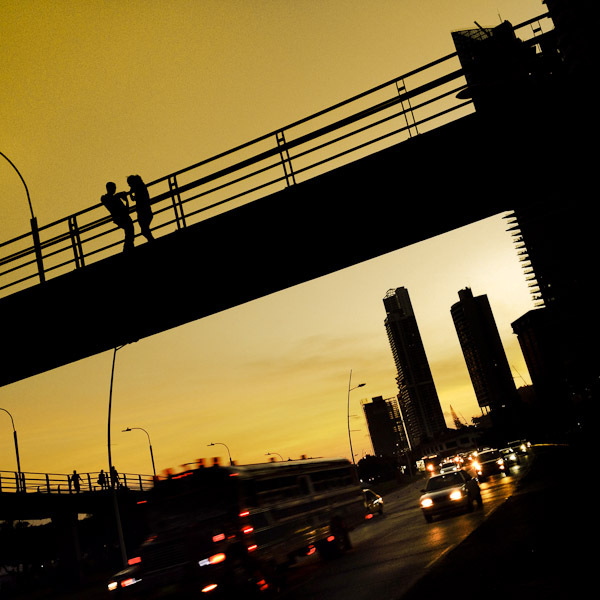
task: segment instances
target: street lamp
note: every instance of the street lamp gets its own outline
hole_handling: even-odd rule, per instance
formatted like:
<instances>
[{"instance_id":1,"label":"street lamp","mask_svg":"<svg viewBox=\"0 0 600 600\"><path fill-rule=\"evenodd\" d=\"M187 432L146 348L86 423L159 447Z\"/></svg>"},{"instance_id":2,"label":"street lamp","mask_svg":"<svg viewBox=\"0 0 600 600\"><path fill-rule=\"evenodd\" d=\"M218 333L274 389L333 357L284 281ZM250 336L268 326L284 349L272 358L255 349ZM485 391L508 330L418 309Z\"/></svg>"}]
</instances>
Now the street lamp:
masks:
<instances>
[{"instance_id":1,"label":"street lamp","mask_svg":"<svg viewBox=\"0 0 600 600\"><path fill-rule=\"evenodd\" d=\"M139 427L129 428L129 427L122 431L125 432L129 432L133 430L141 430L145 432L148 438L148 440L150 452L154 477L156 477L155 463L154 460L152 447L149 434L148 433L145 429Z\"/></svg>"},{"instance_id":2,"label":"street lamp","mask_svg":"<svg viewBox=\"0 0 600 600\"><path fill-rule=\"evenodd\" d=\"M232 462L231 455L229 449L227 445L223 443L211 443L206 446L222 445L226 447L229 457L230 465L233 465L233 460Z\"/></svg>"},{"instance_id":3,"label":"street lamp","mask_svg":"<svg viewBox=\"0 0 600 600\"><path fill-rule=\"evenodd\" d=\"M277 453L272 453L268 452L264 455L268 456L275 455L279 456L280 460L283 461L283 459L281 455Z\"/></svg>"},{"instance_id":4,"label":"street lamp","mask_svg":"<svg viewBox=\"0 0 600 600\"><path fill-rule=\"evenodd\" d=\"M12 416L10 412L4 408L0 408L0 409L8 414L11 420L12 425L13 429L13 435L16 455L17 467L17 491L20 491L21 487L24 491L24 485L23 485L19 453L17 433L14 425L14 421Z\"/></svg>"},{"instance_id":5,"label":"street lamp","mask_svg":"<svg viewBox=\"0 0 600 600\"><path fill-rule=\"evenodd\" d=\"M115 364L117 351L124 347L127 344L123 344L114 348L113 355L110 386L109 396L108 417L107 439L108 453L109 471L108 475L109 479L117 529L122 561L125 568L128 564L125 543L123 533L115 485L115 478L113 475L113 469L111 447L111 421L112 399L114 376Z\"/></svg>"},{"instance_id":6,"label":"street lamp","mask_svg":"<svg viewBox=\"0 0 600 600\"><path fill-rule=\"evenodd\" d=\"M351 435L350 424L350 392L355 389L362 387L366 385L365 383L361 383L354 387L351 387L352 371L351 369L348 387L347 415L348 433L350 449L351 453L352 461L356 468L356 464L353 451Z\"/></svg>"},{"instance_id":7,"label":"street lamp","mask_svg":"<svg viewBox=\"0 0 600 600\"><path fill-rule=\"evenodd\" d=\"M44 269L42 259L38 225L37 224L37 220L34 214L28 188L23 177L15 165L4 153L0 152L0 155L5 158L15 171L21 180L25 188L26 194L31 216L30 224L31 224L33 242L37 265L41 283L45 281Z\"/></svg>"}]
</instances>

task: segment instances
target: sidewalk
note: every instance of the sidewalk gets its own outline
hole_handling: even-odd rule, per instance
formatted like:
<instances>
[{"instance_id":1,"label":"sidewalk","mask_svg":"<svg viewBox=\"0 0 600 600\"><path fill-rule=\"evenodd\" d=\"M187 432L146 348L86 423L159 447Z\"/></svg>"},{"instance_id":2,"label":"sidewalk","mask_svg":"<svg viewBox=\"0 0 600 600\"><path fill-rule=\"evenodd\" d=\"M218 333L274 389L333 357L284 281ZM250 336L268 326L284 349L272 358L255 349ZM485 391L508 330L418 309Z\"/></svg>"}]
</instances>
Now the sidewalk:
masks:
<instances>
[{"instance_id":1,"label":"sidewalk","mask_svg":"<svg viewBox=\"0 0 600 600\"><path fill-rule=\"evenodd\" d=\"M587 504L593 493L591 489L584 490L584 479L568 449L542 448L537 452L534 466L522 482L518 493L511 497L462 543L445 556L401 600L421 600L438 596L445 599L481 597L487 600L523 600L564 598L588 595L592 584L593 572L591 568L592 557L595 553L595 517Z\"/></svg>"}]
</instances>

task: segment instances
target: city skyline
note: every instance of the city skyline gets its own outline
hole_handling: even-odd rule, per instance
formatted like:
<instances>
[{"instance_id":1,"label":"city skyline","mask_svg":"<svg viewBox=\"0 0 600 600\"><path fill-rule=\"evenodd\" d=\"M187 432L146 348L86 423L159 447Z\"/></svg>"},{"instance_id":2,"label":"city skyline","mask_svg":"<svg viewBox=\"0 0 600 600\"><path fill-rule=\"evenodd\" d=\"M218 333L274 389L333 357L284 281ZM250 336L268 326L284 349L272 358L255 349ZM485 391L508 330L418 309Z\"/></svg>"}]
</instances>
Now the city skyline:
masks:
<instances>
[{"instance_id":1,"label":"city skyline","mask_svg":"<svg viewBox=\"0 0 600 600\"><path fill-rule=\"evenodd\" d=\"M153 35L160 35L151 20L161 14L156 4L143 20L145 28L128 37L127 24L133 22L141 5L105 12L93 3L74 14L42 4L40 14L28 13L31 3L6 3L8 24L13 27L10 39L19 49L6 70L14 100L3 108L2 121L10 124L0 145L27 179L37 217L42 224L97 203L107 180L117 180L121 189L130 170L150 179L247 140L453 51L450 30L478 23L496 25L498 3L505 18L517 23L544 12L541 2L486 3L485 12L475 2L465 3L458 14L441 8L437 19L411 2L407 13L384 1L370 12L358 8L333 30L324 48L312 37L310 57L320 54L329 59L301 65L293 51L294 35L287 42L257 16L225 2L221 11L196 8L185 2L163 22L165 39L174 43L152 72L143 69L143 43L154 53ZM346 417L348 375L368 386L351 394L352 413L360 414L360 398L396 395L395 369L385 332L381 299L388 289L403 286L409 289L448 425L452 425L449 405L468 418L479 414L449 312L458 290L467 286L489 297L514 376L529 378L511 323L534 306L504 220L498 216L155 336L125 347L117 353L112 429L114 465L122 472L151 472L146 436L120 431L141 426L151 434L158 471L215 454L209 443L228 443L234 461L249 462L268 461L267 451L287 456L349 456ZM106 420L112 351L0 388L0 406L12 412L19 435L22 470L39 472L82 472L106 469ZM190 60L189 69L200 69L212 85L196 84L201 108L181 96L181 81L159 80L186 57L177 26L190 18L189 12L211 24L202 31L222 50L231 49L215 87L217 62ZM393 15L406 28L421 22L421 36L410 43L388 40L399 60L365 59L347 39L360 26L389 27ZM22 186L8 166L1 165L3 240L27 231L28 219ZM255 84L240 78L242 69L259 66L275 43L288 50L281 63L269 63L272 79L288 83L285 95L252 69ZM0 469L15 467L9 418L0 422ZM357 455L371 452L365 423L353 439ZM117 51L101 37L110 31L121 44L123 68L110 67ZM298 21L296 35L306 35L321 20L306 12ZM301 11L280 8L271 16L291 25ZM225 24L232 14L236 32L244 25L248 35L235 43ZM111 100L109 83L122 90L121 105L103 105ZM375 56L389 56L391 49L371 38ZM85 24L96 11L100 27L98 37ZM35 79L53 55L57 68ZM242 105L231 93L240 86L247 92ZM77 42L61 43L75 24ZM344 59L331 50L339 43L347 53ZM360 217L357 213L356 241L360 244ZM345 64L344 77L329 77ZM38 43L30 46L28 36L38 34ZM64 140L58 132L60 123L68 132ZM181 108L174 115L171 94ZM331 7L323 17L331 27ZM43 58L43 47L55 53ZM184 127L184 114L194 127ZM147 82L146 95L137 93Z\"/></svg>"}]
</instances>

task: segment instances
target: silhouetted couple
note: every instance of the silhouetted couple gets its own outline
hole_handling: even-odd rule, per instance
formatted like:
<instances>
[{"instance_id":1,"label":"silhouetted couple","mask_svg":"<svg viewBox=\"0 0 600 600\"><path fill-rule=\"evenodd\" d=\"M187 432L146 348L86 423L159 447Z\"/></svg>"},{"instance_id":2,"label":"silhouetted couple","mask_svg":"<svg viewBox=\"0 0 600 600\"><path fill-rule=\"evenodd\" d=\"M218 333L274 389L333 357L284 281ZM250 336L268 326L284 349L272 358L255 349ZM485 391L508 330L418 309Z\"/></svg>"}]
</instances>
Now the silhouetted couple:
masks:
<instances>
[{"instance_id":1,"label":"silhouetted couple","mask_svg":"<svg viewBox=\"0 0 600 600\"><path fill-rule=\"evenodd\" d=\"M116 192L116 185L113 181L106 184L107 193L101 197L101 202L108 210L114 223L119 227L123 229L125 234L124 251L128 251L134 247L134 239L135 235L133 222L129 213L128 196L135 202L137 218L142 234L150 241L154 239L150 229L150 224L153 217L149 194L145 184L139 175L131 175L126 179L130 187L130 192Z\"/></svg>"}]
</instances>

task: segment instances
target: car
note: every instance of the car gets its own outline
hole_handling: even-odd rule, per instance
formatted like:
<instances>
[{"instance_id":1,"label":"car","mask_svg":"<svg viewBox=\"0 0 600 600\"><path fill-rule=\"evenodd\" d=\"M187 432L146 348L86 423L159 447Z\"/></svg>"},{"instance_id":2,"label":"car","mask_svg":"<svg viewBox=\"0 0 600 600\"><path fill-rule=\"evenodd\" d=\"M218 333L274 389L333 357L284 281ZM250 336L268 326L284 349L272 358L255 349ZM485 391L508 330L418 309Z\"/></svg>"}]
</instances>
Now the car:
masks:
<instances>
[{"instance_id":1,"label":"car","mask_svg":"<svg viewBox=\"0 0 600 600\"><path fill-rule=\"evenodd\" d=\"M365 507L367 510L367 516L372 516L376 513L382 516L384 508L384 502L382 497L371 489L365 488L363 492Z\"/></svg>"},{"instance_id":2,"label":"car","mask_svg":"<svg viewBox=\"0 0 600 600\"><path fill-rule=\"evenodd\" d=\"M479 481L482 481L491 475L504 473L505 475L509 475L509 469L498 449L487 449L478 453L475 457L472 463L473 468L477 474Z\"/></svg>"},{"instance_id":3,"label":"car","mask_svg":"<svg viewBox=\"0 0 600 600\"><path fill-rule=\"evenodd\" d=\"M519 453L515 449L510 447L506 447L499 450L500 454L504 460L505 467L509 469L513 466L520 465L520 460Z\"/></svg>"},{"instance_id":4,"label":"car","mask_svg":"<svg viewBox=\"0 0 600 600\"><path fill-rule=\"evenodd\" d=\"M460 470L460 467L456 462L452 461L445 461L440 464L440 474Z\"/></svg>"},{"instance_id":5,"label":"car","mask_svg":"<svg viewBox=\"0 0 600 600\"><path fill-rule=\"evenodd\" d=\"M459 470L433 476L428 479L426 487L422 490L423 494L420 498L420 506L426 522L431 522L436 515L454 511L472 511L474 501L478 507L482 507L482 500L481 493L477 479L472 477L466 470Z\"/></svg>"},{"instance_id":6,"label":"car","mask_svg":"<svg viewBox=\"0 0 600 600\"><path fill-rule=\"evenodd\" d=\"M515 440L507 444L507 447L509 447L519 455L524 455L528 454L529 450L531 447L531 443L526 440Z\"/></svg>"}]
</instances>

